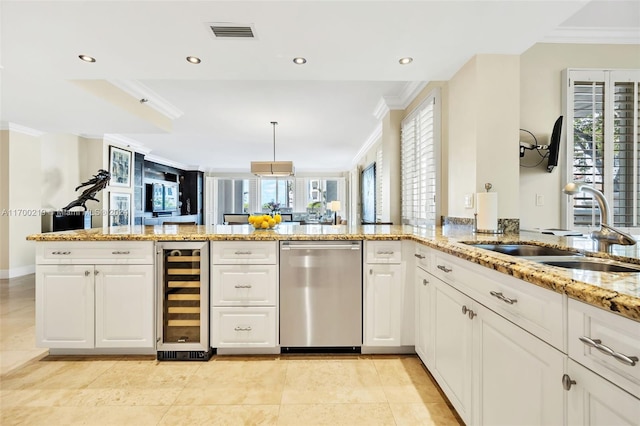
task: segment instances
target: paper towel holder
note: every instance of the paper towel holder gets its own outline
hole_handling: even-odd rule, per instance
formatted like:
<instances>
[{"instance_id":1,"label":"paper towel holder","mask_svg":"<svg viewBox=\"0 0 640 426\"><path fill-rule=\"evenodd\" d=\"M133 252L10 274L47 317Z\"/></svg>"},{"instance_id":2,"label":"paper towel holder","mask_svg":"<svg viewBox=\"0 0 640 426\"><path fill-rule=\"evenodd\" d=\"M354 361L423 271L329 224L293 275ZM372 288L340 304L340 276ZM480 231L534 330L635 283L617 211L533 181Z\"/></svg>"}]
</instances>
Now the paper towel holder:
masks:
<instances>
[{"instance_id":1,"label":"paper towel holder","mask_svg":"<svg viewBox=\"0 0 640 426\"><path fill-rule=\"evenodd\" d=\"M503 234L503 229L501 229L499 221L498 222L498 229L496 230L480 229L477 228L477 218L478 214L474 212L474 216L473 231L474 233L493 234ZM492 183L485 183L484 187L485 187L486 192L489 192L492 187Z\"/></svg>"}]
</instances>

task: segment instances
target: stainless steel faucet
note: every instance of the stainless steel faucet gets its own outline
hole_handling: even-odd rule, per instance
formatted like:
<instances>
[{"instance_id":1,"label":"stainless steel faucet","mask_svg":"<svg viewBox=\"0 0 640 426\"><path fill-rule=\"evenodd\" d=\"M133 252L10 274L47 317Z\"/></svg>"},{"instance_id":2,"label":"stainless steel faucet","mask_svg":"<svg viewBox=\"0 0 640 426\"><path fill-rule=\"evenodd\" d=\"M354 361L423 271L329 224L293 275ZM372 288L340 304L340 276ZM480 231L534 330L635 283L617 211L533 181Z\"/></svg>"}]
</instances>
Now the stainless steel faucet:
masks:
<instances>
[{"instance_id":1,"label":"stainless steel faucet","mask_svg":"<svg viewBox=\"0 0 640 426\"><path fill-rule=\"evenodd\" d=\"M589 193L595 198L598 204L600 212L600 229L595 231L591 232L591 238L595 240L598 251L609 253L610 248L613 244L626 245L635 245L636 241L632 236L624 232L613 227L609 222L612 216L610 206L602 192L582 182L570 182L564 187L563 192L568 195L574 195L581 192Z\"/></svg>"}]
</instances>

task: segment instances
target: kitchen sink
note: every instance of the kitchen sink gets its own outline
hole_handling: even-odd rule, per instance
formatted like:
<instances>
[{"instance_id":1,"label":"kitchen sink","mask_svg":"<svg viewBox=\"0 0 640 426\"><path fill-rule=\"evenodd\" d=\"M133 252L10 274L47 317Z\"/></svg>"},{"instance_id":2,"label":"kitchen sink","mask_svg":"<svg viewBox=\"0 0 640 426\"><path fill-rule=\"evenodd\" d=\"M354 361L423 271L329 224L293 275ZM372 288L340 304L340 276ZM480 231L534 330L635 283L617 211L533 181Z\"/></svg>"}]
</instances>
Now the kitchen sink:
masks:
<instances>
[{"instance_id":1,"label":"kitchen sink","mask_svg":"<svg viewBox=\"0 0 640 426\"><path fill-rule=\"evenodd\" d=\"M474 247L492 251L509 255L516 256L530 257L535 256L575 256L580 254L573 251L549 247L527 244L490 244L466 243L466 244Z\"/></svg>"},{"instance_id":2,"label":"kitchen sink","mask_svg":"<svg viewBox=\"0 0 640 426\"><path fill-rule=\"evenodd\" d=\"M570 259L539 260L538 262L542 264L564 268L582 270L605 272L632 272L636 273L640 272L640 265L636 265L600 260L583 258L581 259Z\"/></svg>"}]
</instances>

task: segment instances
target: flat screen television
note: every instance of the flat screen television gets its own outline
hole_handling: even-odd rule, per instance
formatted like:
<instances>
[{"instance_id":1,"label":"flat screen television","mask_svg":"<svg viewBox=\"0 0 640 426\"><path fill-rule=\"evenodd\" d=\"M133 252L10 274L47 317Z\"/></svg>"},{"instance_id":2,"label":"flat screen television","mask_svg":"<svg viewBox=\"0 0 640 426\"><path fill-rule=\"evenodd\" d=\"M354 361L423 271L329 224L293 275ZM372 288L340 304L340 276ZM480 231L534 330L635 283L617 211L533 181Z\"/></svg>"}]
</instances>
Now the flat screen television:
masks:
<instances>
[{"instance_id":1,"label":"flat screen television","mask_svg":"<svg viewBox=\"0 0 640 426\"><path fill-rule=\"evenodd\" d=\"M178 184L168 184L154 183L150 185L147 185L147 190L151 189L151 195L150 199L151 203L151 211L155 213L158 212L167 212L176 211L178 208Z\"/></svg>"},{"instance_id":2,"label":"flat screen television","mask_svg":"<svg viewBox=\"0 0 640 426\"><path fill-rule=\"evenodd\" d=\"M563 116L559 116L554 125L550 139L549 143L548 154L548 158L547 171L551 173L556 166L557 166L558 162L559 153L561 137L563 120Z\"/></svg>"}]
</instances>

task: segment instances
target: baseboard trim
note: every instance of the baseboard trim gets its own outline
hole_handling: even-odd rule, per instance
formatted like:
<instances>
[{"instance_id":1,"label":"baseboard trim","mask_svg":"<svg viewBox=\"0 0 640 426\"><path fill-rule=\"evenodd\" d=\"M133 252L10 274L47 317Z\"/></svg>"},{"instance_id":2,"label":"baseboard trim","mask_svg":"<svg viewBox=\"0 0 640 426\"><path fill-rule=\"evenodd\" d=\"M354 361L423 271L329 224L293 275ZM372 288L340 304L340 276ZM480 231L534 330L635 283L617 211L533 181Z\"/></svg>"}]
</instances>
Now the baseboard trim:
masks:
<instances>
[{"instance_id":1,"label":"baseboard trim","mask_svg":"<svg viewBox=\"0 0 640 426\"><path fill-rule=\"evenodd\" d=\"M0 270L0 279L8 279L27 275L35 273L35 265L29 265L25 266L8 269L4 269Z\"/></svg>"}]
</instances>

